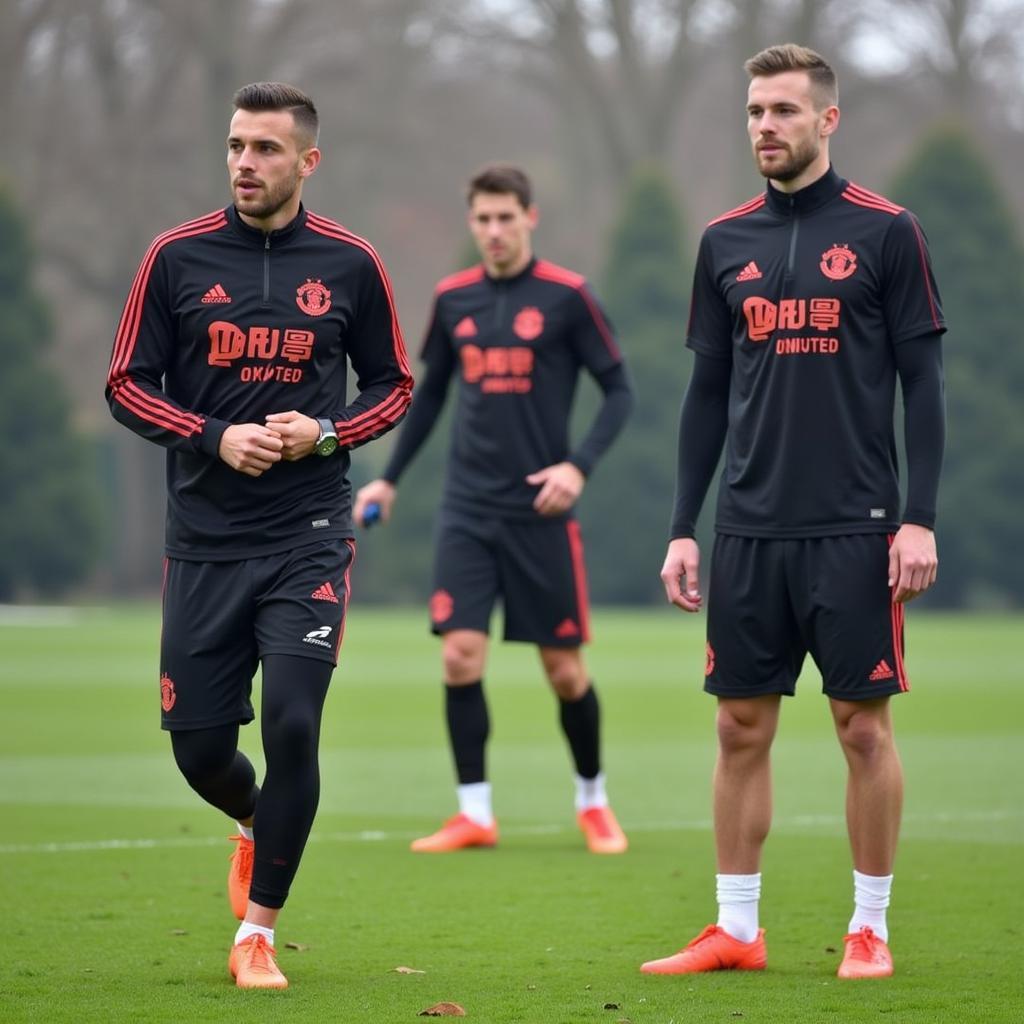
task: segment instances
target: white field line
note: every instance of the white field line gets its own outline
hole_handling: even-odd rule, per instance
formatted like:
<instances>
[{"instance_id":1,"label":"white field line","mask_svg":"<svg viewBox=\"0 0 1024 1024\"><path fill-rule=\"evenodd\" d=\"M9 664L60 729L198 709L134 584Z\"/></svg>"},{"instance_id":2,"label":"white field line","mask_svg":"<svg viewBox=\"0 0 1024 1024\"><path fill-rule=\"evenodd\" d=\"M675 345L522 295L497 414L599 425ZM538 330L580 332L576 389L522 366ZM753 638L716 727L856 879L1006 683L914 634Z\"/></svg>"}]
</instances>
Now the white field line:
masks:
<instances>
[{"instance_id":1,"label":"white field line","mask_svg":"<svg viewBox=\"0 0 1024 1024\"><path fill-rule=\"evenodd\" d=\"M192 848L223 845L224 837L176 837L157 839L116 839L18 844L0 844L0 854L66 853L127 850ZM1017 809L972 812L946 812L904 816L904 824L973 824L1015 820L1023 816ZM348 832L312 833L308 842L351 843L399 841L406 842L420 835L420 831L394 831L362 830ZM713 825L709 818L686 821L626 823L629 833L684 831L709 831ZM846 823L843 815L798 815L774 820L773 827L783 829L790 827L839 827ZM551 825L502 827L502 835L509 836L555 835L575 832L574 826Z\"/></svg>"}]
</instances>

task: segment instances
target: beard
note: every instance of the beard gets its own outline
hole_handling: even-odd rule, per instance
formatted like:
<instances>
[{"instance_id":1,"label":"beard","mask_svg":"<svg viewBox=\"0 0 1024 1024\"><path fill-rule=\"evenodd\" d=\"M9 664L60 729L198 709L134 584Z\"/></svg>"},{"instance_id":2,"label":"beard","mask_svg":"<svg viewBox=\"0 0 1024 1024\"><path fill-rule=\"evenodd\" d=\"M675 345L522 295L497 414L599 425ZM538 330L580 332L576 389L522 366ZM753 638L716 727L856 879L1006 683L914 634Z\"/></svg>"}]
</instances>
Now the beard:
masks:
<instances>
[{"instance_id":1,"label":"beard","mask_svg":"<svg viewBox=\"0 0 1024 1024\"><path fill-rule=\"evenodd\" d=\"M297 172L290 177L269 188L265 186L262 194L248 199L243 199L235 194L235 205L239 212L258 220L270 218L293 198L301 180Z\"/></svg>"},{"instance_id":2,"label":"beard","mask_svg":"<svg viewBox=\"0 0 1024 1024\"><path fill-rule=\"evenodd\" d=\"M763 163L759 154L755 153L755 157L758 169L763 177L776 181L785 182L793 180L801 175L818 157L820 149L815 140L811 139L804 142L792 149L780 159L776 158L770 167Z\"/></svg>"}]
</instances>

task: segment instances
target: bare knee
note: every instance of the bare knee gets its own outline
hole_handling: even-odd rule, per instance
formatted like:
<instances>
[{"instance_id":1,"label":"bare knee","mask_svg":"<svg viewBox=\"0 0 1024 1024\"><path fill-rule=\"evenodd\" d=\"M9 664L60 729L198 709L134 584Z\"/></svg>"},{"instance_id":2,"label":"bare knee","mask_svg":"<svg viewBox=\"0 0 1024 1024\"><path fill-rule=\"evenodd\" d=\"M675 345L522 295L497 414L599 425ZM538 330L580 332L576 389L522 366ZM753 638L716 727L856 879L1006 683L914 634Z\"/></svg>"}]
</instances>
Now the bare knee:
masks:
<instances>
[{"instance_id":1,"label":"bare knee","mask_svg":"<svg viewBox=\"0 0 1024 1024\"><path fill-rule=\"evenodd\" d=\"M577 701L584 696L590 684L579 648L562 649L541 647L540 654L546 677L557 696L564 701Z\"/></svg>"},{"instance_id":2,"label":"bare knee","mask_svg":"<svg viewBox=\"0 0 1024 1024\"><path fill-rule=\"evenodd\" d=\"M848 758L864 762L871 762L887 755L893 748L893 734L887 708L881 710L875 706L867 706L862 709L856 709L836 716L836 728L841 745Z\"/></svg>"},{"instance_id":3,"label":"bare knee","mask_svg":"<svg viewBox=\"0 0 1024 1024\"><path fill-rule=\"evenodd\" d=\"M776 702L767 702L739 700L719 700L716 724L719 748L723 756L759 756L768 752L774 738L777 721L778 706Z\"/></svg>"},{"instance_id":4,"label":"bare knee","mask_svg":"<svg viewBox=\"0 0 1024 1024\"><path fill-rule=\"evenodd\" d=\"M474 682L482 678L486 651L486 635L475 631L465 630L456 630L444 634L442 655L445 682L451 685L460 685Z\"/></svg>"}]
</instances>

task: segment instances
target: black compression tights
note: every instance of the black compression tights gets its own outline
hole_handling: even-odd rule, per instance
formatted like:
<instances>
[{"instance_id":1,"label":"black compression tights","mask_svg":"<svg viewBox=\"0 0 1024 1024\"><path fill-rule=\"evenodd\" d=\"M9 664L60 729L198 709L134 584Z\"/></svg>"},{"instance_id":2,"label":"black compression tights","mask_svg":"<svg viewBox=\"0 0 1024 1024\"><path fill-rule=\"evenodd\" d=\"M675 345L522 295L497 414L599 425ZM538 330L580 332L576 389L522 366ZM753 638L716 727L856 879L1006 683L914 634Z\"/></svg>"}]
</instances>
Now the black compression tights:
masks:
<instances>
[{"instance_id":1,"label":"black compression tights","mask_svg":"<svg viewBox=\"0 0 1024 1024\"><path fill-rule=\"evenodd\" d=\"M253 766L237 748L238 726L234 724L207 729L171 732L175 760L190 785L207 801L237 820L254 813L255 854L251 898L261 905L275 909L284 905L312 825L319 797L318 747L321 715L333 667L328 663L281 654L264 657L261 724L266 773L261 791L256 787Z\"/></svg>"}]
</instances>

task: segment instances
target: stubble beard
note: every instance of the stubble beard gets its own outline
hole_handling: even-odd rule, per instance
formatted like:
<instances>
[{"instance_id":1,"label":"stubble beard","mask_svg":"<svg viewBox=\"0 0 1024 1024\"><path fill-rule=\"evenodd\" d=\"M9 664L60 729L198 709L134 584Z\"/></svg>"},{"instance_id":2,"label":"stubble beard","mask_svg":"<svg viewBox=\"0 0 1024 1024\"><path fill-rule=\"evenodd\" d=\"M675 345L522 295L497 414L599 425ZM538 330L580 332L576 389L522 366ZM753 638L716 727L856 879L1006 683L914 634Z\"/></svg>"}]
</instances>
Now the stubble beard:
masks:
<instances>
[{"instance_id":1,"label":"stubble beard","mask_svg":"<svg viewBox=\"0 0 1024 1024\"><path fill-rule=\"evenodd\" d=\"M300 176L296 173L290 178L284 180L272 189L267 189L262 197L245 200L235 195L235 207L242 213L257 220L264 220L272 217L294 197L300 181Z\"/></svg>"},{"instance_id":2,"label":"stubble beard","mask_svg":"<svg viewBox=\"0 0 1024 1024\"><path fill-rule=\"evenodd\" d=\"M820 150L813 140L808 140L789 152L788 159L771 167L766 166L762 161L759 154L755 154L758 171L765 178L776 181L787 182L798 178L818 157Z\"/></svg>"}]
</instances>

